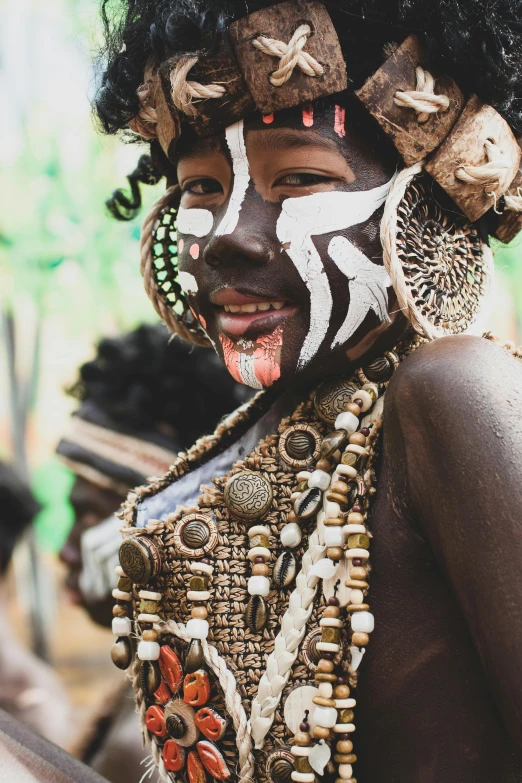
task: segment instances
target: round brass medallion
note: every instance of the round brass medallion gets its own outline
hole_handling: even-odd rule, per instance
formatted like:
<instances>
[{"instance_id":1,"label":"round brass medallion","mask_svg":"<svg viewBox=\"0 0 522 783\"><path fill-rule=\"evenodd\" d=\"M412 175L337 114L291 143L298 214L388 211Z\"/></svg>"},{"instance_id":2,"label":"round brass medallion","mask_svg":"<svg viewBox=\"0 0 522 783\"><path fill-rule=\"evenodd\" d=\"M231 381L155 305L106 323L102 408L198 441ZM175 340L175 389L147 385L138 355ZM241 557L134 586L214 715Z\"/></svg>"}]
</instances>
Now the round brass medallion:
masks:
<instances>
[{"instance_id":1,"label":"round brass medallion","mask_svg":"<svg viewBox=\"0 0 522 783\"><path fill-rule=\"evenodd\" d=\"M173 534L173 543L179 553L188 558L198 558L203 557L214 549L218 542L218 536L217 525L210 515L198 513L192 513L184 516L176 523Z\"/></svg>"},{"instance_id":2,"label":"round brass medallion","mask_svg":"<svg viewBox=\"0 0 522 783\"><path fill-rule=\"evenodd\" d=\"M305 637L301 650L300 656L305 664L312 673L316 672L318 662L322 656L321 651L317 649L317 643L322 640L322 628L316 628ZM340 649L335 658L334 665L338 665L341 663L343 655L343 649L341 644Z\"/></svg>"},{"instance_id":3,"label":"round brass medallion","mask_svg":"<svg viewBox=\"0 0 522 783\"><path fill-rule=\"evenodd\" d=\"M324 381L319 387L314 398L314 407L317 415L324 421L333 426L336 419L339 414L345 411L346 404L350 402L352 394L357 391L357 387L352 383L340 378Z\"/></svg>"},{"instance_id":4,"label":"round brass medallion","mask_svg":"<svg viewBox=\"0 0 522 783\"><path fill-rule=\"evenodd\" d=\"M294 769L294 758L290 749L282 748L271 753L268 757L266 763L266 767L267 775L273 783L291 783L292 779L291 776Z\"/></svg>"},{"instance_id":5,"label":"round brass medallion","mask_svg":"<svg viewBox=\"0 0 522 783\"><path fill-rule=\"evenodd\" d=\"M270 509L273 496L272 488L269 482L262 474L252 471L243 471L232 476L225 485L224 497L227 508L233 516L245 520L256 520L266 515Z\"/></svg>"},{"instance_id":6,"label":"round brass medallion","mask_svg":"<svg viewBox=\"0 0 522 783\"><path fill-rule=\"evenodd\" d=\"M312 427L306 424L299 424L290 427L281 435L278 446L280 455L287 464L296 469L300 469L305 468L318 459L320 452L321 438L318 432Z\"/></svg>"},{"instance_id":7,"label":"round brass medallion","mask_svg":"<svg viewBox=\"0 0 522 783\"><path fill-rule=\"evenodd\" d=\"M123 540L119 548L119 558L120 564L127 577L136 585L144 585L153 577L159 573L162 563L162 557L161 552L150 538L143 537L130 537Z\"/></svg>"}]
</instances>

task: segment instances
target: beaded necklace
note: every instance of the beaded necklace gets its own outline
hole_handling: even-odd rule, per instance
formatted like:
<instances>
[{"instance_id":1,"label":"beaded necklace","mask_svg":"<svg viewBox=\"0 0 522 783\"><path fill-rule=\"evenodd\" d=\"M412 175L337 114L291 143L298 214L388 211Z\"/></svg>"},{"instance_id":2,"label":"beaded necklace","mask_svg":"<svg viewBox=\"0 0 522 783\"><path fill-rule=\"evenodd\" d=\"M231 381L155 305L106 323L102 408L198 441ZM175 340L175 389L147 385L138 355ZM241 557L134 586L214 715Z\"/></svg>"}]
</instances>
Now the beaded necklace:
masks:
<instances>
[{"instance_id":1,"label":"beaded necklace","mask_svg":"<svg viewBox=\"0 0 522 783\"><path fill-rule=\"evenodd\" d=\"M115 592L113 661L121 668L128 668L133 654L132 627L129 603L133 605L139 642L131 671L146 738L163 779L204 783L208 775L223 781L236 772L240 781L255 777L278 783L314 783L316 776L337 777L338 783L353 783L354 700L350 695L375 622L367 602L370 536L367 519L375 482L374 468L386 385L399 361L419 344L420 339L395 352L389 352L350 377L326 380L280 424L278 434L265 437L244 461L235 464L226 476L213 479L213 487L203 487L197 508L179 509L164 520L149 520L145 528L135 528L136 498L124 510L128 524L120 550L119 582ZM224 544L243 546L246 537L249 542L237 576L228 570ZM230 641L220 640L224 623L237 629L239 652L232 654ZM266 659L257 651L254 672L245 676L245 660L261 644L265 645ZM280 540L276 559L272 558L274 535ZM221 599L227 598L232 611L222 612ZM293 733L291 746L285 745L284 732ZM284 725L279 706L284 697ZM186 575L180 574L183 559Z\"/></svg>"}]
</instances>

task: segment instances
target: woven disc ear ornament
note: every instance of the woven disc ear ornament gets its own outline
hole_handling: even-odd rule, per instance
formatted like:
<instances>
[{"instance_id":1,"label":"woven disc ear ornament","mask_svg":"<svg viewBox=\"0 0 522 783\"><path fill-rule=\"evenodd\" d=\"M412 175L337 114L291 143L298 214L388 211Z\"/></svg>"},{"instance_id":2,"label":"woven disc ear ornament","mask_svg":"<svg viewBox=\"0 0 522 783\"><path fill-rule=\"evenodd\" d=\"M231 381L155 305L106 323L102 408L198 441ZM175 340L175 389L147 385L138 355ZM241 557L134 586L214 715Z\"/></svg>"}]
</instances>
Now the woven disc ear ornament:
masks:
<instances>
[{"instance_id":1,"label":"woven disc ear ornament","mask_svg":"<svg viewBox=\"0 0 522 783\"><path fill-rule=\"evenodd\" d=\"M491 272L489 254L475 225L459 212L443 191L424 174L414 178L408 186L398 209L396 245L404 276L406 286L414 300L418 313L443 334L455 334L465 331L479 315L483 298L488 290Z\"/></svg>"},{"instance_id":2,"label":"woven disc ear ornament","mask_svg":"<svg viewBox=\"0 0 522 783\"><path fill-rule=\"evenodd\" d=\"M196 344L206 347L210 347L211 343L191 311L189 307L177 278L178 274L178 244L176 226L177 205L172 205L162 211L153 231L153 243L152 247L153 261L153 274L158 288L165 301L172 310L174 318L182 324L183 330L182 337L188 338Z\"/></svg>"}]
</instances>

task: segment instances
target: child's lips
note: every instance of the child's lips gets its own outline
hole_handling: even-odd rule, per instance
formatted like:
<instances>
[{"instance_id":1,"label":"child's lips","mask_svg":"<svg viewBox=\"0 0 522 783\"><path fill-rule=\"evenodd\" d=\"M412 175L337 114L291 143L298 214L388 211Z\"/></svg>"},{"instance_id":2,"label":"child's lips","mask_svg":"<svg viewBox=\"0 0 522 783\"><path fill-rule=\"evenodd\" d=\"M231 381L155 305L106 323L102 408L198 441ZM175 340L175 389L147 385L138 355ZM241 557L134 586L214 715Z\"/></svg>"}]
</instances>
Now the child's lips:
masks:
<instances>
[{"instance_id":1,"label":"child's lips","mask_svg":"<svg viewBox=\"0 0 522 783\"><path fill-rule=\"evenodd\" d=\"M217 326L218 332L222 332L232 337L246 336L248 332L252 337L272 331L281 323L296 312L297 308L295 305L287 304L283 303L281 307L277 309L273 308L262 310L257 309L255 312L227 312L224 307L219 307L217 315Z\"/></svg>"}]
</instances>

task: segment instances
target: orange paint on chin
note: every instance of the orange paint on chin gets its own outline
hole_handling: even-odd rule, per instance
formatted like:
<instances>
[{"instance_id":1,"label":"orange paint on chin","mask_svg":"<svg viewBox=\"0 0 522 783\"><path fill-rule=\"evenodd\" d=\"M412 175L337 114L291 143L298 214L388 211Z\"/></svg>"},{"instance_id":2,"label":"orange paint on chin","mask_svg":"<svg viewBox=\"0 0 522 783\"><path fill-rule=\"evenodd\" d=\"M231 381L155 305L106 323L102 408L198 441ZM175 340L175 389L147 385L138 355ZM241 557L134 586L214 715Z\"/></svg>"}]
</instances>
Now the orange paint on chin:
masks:
<instances>
[{"instance_id":1,"label":"orange paint on chin","mask_svg":"<svg viewBox=\"0 0 522 783\"><path fill-rule=\"evenodd\" d=\"M346 134L345 127L345 108L339 105L335 105L334 131L342 138L344 138Z\"/></svg>"},{"instance_id":2,"label":"orange paint on chin","mask_svg":"<svg viewBox=\"0 0 522 783\"><path fill-rule=\"evenodd\" d=\"M239 383L243 383L243 379L241 375L239 363L240 363L239 352L234 342L224 335L220 334L220 341L222 346L225 365L231 376Z\"/></svg>"},{"instance_id":3,"label":"orange paint on chin","mask_svg":"<svg viewBox=\"0 0 522 783\"><path fill-rule=\"evenodd\" d=\"M189 250L190 256L195 260L199 259L200 249L199 244L195 243L193 244L192 244Z\"/></svg>"},{"instance_id":4,"label":"orange paint on chin","mask_svg":"<svg viewBox=\"0 0 522 783\"><path fill-rule=\"evenodd\" d=\"M278 326L271 334L262 337L258 339L254 353L254 369L255 375L263 387L267 388L280 378L280 368L282 341L282 326Z\"/></svg>"},{"instance_id":5,"label":"orange paint on chin","mask_svg":"<svg viewBox=\"0 0 522 783\"><path fill-rule=\"evenodd\" d=\"M274 115L272 112L271 114L265 115L262 116L263 123L267 124L271 124L274 120Z\"/></svg>"},{"instance_id":6,"label":"orange paint on chin","mask_svg":"<svg viewBox=\"0 0 522 783\"><path fill-rule=\"evenodd\" d=\"M206 322L205 318L201 315L200 314L198 315L194 309L190 306L189 307L189 308L194 318L200 322L204 329L206 329Z\"/></svg>"},{"instance_id":7,"label":"orange paint on chin","mask_svg":"<svg viewBox=\"0 0 522 783\"><path fill-rule=\"evenodd\" d=\"M179 239L178 242L178 253L182 253L184 248L184 241L183 239Z\"/></svg>"},{"instance_id":8,"label":"orange paint on chin","mask_svg":"<svg viewBox=\"0 0 522 783\"><path fill-rule=\"evenodd\" d=\"M313 106L310 104L308 104L302 108L302 120L305 127L312 127L314 123L314 117Z\"/></svg>"}]
</instances>

